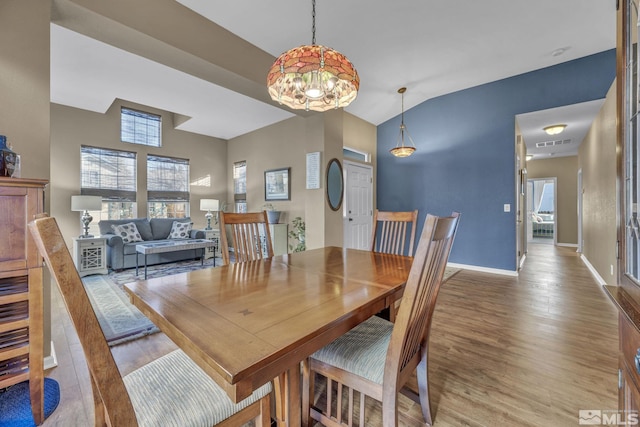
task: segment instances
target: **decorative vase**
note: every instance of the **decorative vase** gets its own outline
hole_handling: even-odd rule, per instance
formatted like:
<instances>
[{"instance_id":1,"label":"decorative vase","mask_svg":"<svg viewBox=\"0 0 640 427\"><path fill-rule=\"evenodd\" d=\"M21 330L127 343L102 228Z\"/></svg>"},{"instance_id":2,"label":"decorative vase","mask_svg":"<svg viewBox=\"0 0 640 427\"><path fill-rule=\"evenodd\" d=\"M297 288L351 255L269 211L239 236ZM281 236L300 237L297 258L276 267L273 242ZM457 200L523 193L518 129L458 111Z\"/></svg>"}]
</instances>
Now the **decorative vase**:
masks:
<instances>
[{"instance_id":1,"label":"decorative vase","mask_svg":"<svg viewBox=\"0 0 640 427\"><path fill-rule=\"evenodd\" d=\"M271 224L277 224L279 221L280 213L282 212L278 211L267 211L268 222Z\"/></svg>"},{"instance_id":2,"label":"decorative vase","mask_svg":"<svg viewBox=\"0 0 640 427\"><path fill-rule=\"evenodd\" d=\"M6 146L6 136L0 134L0 176L10 177L13 175L16 164L16 154Z\"/></svg>"}]
</instances>

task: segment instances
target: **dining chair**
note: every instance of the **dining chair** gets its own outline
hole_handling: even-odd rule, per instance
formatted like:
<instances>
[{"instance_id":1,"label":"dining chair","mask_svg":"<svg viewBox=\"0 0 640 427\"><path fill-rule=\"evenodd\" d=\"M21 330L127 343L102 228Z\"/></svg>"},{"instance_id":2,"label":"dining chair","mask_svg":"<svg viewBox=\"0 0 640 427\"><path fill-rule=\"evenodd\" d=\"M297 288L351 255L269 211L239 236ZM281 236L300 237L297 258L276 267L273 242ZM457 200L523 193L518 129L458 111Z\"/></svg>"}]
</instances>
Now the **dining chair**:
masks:
<instances>
[{"instance_id":1,"label":"dining chair","mask_svg":"<svg viewBox=\"0 0 640 427\"><path fill-rule=\"evenodd\" d=\"M418 210L410 211L380 211L376 209L374 212L371 242L371 251L400 255L413 256ZM401 300L397 300L378 315L393 322L397 315L397 311ZM408 246L406 245L408 236Z\"/></svg>"},{"instance_id":2,"label":"dining chair","mask_svg":"<svg viewBox=\"0 0 640 427\"><path fill-rule=\"evenodd\" d=\"M234 404L220 387L181 350L176 350L145 365L122 377L114 359L55 219L51 217L42 217L29 223L29 228L38 249L58 285L83 349L90 375L95 411L95 426L209 426L213 425L236 426L251 421L257 426L268 427L270 423L270 395L273 384L267 383L242 402Z\"/></svg>"},{"instance_id":3,"label":"dining chair","mask_svg":"<svg viewBox=\"0 0 640 427\"><path fill-rule=\"evenodd\" d=\"M359 426L370 425L365 420L365 395L381 402L383 427L398 426L398 394L416 368L419 391L419 401L425 422L432 426L432 414L429 397L428 370L428 353L429 333L436 300L460 217L457 212L450 217L436 217L428 214L404 291L403 300L395 323L373 316L310 356L303 364L303 425L310 426L313 419L327 426L353 426L354 390L360 393ZM316 373L326 378L326 404L324 410L316 405L314 393ZM344 422L343 405L343 387L348 389L347 406L347 423ZM337 383L336 403L332 402L333 382Z\"/></svg>"},{"instance_id":4,"label":"dining chair","mask_svg":"<svg viewBox=\"0 0 640 427\"><path fill-rule=\"evenodd\" d=\"M227 213L220 211L220 223L221 251L224 265L229 264L230 260L230 252L232 249L235 262L243 262L271 258L273 257L273 249L272 244L266 211L254 213ZM230 242L226 232L228 224L231 238Z\"/></svg>"},{"instance_id":5,"label":"dining chair","mask_svg":"<svg viewBox=\"0 0 640 427\"><path fill-rule=\"evenodd\" d=\"M418 210L401 212L385 211L380 211L376 209L374 212L371 242L371 251L400 255L413 256ZM407 237L409 238L408 247L407 246Z\"/></svg>"}]
</instances>

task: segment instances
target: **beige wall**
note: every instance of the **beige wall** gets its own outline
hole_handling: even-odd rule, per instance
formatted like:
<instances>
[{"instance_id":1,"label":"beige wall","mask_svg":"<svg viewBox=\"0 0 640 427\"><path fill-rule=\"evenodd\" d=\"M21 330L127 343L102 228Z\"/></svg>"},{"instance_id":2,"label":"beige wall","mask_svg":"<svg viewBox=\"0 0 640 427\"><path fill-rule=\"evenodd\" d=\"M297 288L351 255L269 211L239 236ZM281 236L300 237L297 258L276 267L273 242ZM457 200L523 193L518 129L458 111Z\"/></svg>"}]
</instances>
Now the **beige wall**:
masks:
<instances>
[{"instance_id":1,"label":"beige wall","mask_svg":"<svg viewBox=\"0 0 640 427\"><path fill-rule=\"evenodd\" d=\"M80 193L80 146L85 145L137 152L137 186L139 190L137 196L138 217L146 217L146 154L153 154L175 157L189 160L191 183L190 215L193 220L195 228L203 228L206 223L203 212L199 211L199 202L201 198L215 198L225 201L226 193L227 157L226 141L174 129L172 113L124 101L116 100L105 114L97 113L51 103L51 191L54 196L51 202L51 213L57 218L68 245L72 246L72 238L81 233L80 212L70 212L71 196ZM162 147L158 148L120 142L120 109L123 105L162 116Z\"/></svg>"},{"instance_id":2,"label":"beige wall","mask_svg":"<svg viewBox=\"0 0 640 427\"><path fill-rule=\"evenodd\" d=\"M0 109L0 134L7 136L7 141L15 152L21 156L21 177L49 179L50 165L49 161L50 87L50 23L51 3L46 1L2 0L0 4L0 92L1 96ZM50 321L51 279L46 268L44 274L44 356L50 356L51 328ZM49 211L50 192L48 187L45 191L45 210Z\"/></svg>"},{"instance_id":3,"label":"beige wall","mask_svg":"<svg viewBox=\"0 0 640 427\"><path fill-rule=\"evenodd\" d=\"M564 244L577 245L577 186L578 156L570 156L536 160L530 160L527 164L528 179L547 178L557 178L556 200L557 214L556 212L557 224L557 244Z\"/></svg>"},{"instance_id":4,"label":"beige wall","mask_svg":"<svg viewBox=\"0 0 640 427\"><path fill-rule=\"evenodd\" d=\"M614 81L609 91L604 104L579 149L579 166L582 170L583 192L583 254L605 282L612 285L618 283L615 275L617 234L616 229L617 220L616 211L617 202L616 153L616 98ZM611 274L611 266L614 266L614 274Z\"/></svg>"},{"instance_id":5,"label":"beige wall","mask_svg":"<svg viewBox=\"0 0 640 427\"><path fill-rule=\"evenodd\" d=\"M21 155L22 177L49 179L49 136L50 52L50 2L15 0L1 0L0 5L0 92L1 96L0 109L0 134L7 136L7 142L17 154Z\"/></svg>"},{"instance_id":6,"label":"beige wall","mask_svg":"<svg viewBox=\"0 0 640 427\"><path fill-rule=\"evenodd\" d=\"M342 245L343 240L342 223L342 212L332 212L326 203L325 190L325 168L330 159L336 157L342 161L342 149L344 145L366 152L372 153L375 162L376 136L376 127L341 110L332 110L322 114L315 114L307 118L295 117L255 131L230 140L228 144L227 201L233 202L233 187L232 166L234 162L245 160L247 164L247 202L249 211L262 210L264 203L264 170L286 167L291 167L291 201L271 202L276 209L284 212L280 220L290 225L293 218L300 215L307 223L307 243L309 248L331 245ZM320 189L306 190L306 153L320 151L322 168Z\"/></svg>"}]
</instances>

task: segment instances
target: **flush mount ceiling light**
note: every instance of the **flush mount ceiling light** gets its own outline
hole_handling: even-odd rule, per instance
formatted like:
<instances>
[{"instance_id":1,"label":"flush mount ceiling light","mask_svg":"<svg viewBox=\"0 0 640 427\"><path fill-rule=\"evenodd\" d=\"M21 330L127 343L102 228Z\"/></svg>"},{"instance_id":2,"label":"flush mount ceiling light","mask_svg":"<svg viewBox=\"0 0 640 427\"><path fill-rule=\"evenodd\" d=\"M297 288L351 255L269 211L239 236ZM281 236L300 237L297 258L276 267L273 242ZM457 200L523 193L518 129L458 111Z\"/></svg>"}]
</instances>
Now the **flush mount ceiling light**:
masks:
<instances>
[{"instance_id":1,"label":"flush mount ceiling light","mask_svg":"<svg viewBox=\"0 0 640 427\"><path fill-rule=\"evenodd\" d=\"M408 132L404 123L404 105L403 101L406 88L402 87L403 88L398 89L398 93L400 93L402 97L402 109L400 129L396 147L390 150L391 154L397 157L407 157L413 154L416 150L415 145L411 137ZM412 145L405 145L405 133L408 141Z\"/></svg>"},{"instance_id":2,"label":"flush mount ceiling light","mask_svg":"<svg viewBox=\"0 0 640 427\"><path fill-rule=\"evenodd\" d=\"M567 125L565 124L556 124L554 125L548 126L543 128L543 129L547 134L551 135L555 135L560 133L565 129Z\"/></svg>"},{"instance_id":3,"label":"flush mount ceiling light","mask_svg":"<svg viewBox=\"0 0 640 427\"><path fill-rule=\"evenodd\" d=\"M348 106L356 98L359 85L359 77L352 63L342 54L328 47L315 44L315 0L312 0L312 44L302 46L288 50L278 57L269 71L267 78L268 91L272 99L293 109L301 109L319 111L324 111Z\"/></svg>"}]
</instances>

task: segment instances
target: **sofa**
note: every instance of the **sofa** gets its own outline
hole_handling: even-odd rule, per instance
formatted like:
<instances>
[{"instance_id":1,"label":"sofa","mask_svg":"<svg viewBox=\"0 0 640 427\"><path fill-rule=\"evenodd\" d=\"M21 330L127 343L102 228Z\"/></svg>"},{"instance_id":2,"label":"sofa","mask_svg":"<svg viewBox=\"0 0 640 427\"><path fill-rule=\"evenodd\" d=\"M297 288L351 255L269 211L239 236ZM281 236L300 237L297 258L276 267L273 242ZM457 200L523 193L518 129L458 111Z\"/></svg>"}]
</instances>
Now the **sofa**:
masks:
<instances>
[{"instance_id":1,"label":"sofa","mask_svg":"<svg viewBox=\"0 0 640 427\"><path fill-rule=\"evenodd\" d=\"M135 246L142 241L124 242L123 238L115 232L113 226L127 227L126 224L134 223L140 239L145 242L160 242L168 239L174 222L192 224L190 218L176 218L143 218L112 220L103 220L98 223L101 236L106 238L106 249L107 267L115 271L144 265L144 256L138 256ZM204 249L190 249L165 253L151 254L147 256L147 264L149 265L201 258ZM187 239L205 239L205 233L200 230L191 230L187 226L188 232Z\"/></svg>"}]
</instances>

